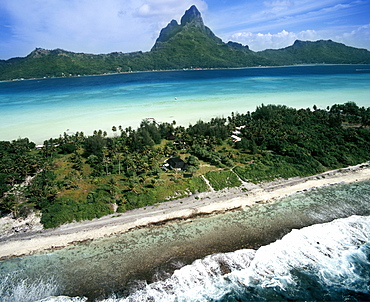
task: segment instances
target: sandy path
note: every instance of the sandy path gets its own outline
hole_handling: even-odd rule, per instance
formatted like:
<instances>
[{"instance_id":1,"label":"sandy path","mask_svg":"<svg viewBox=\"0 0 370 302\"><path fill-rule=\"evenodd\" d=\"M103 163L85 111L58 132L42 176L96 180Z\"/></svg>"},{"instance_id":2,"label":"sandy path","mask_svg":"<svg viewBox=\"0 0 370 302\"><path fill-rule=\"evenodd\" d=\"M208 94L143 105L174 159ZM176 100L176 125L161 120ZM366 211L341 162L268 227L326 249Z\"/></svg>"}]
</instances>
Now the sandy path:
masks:
<instances>
[{"instance_id":1,"label":"sandy path","mask_svg":"<svg viewBox=\"0 0 370 302\"><path fill-rule=\"evenodd\" d=\"M293 178L286 180L280 180L258 185L243 183L242 187L219 191L202 193L177 200L167 202L144 208L132 210L122 214L115 214L92 220L79 223L66 224L55 229L24 233L4 239L0 243L0 259L15 256L27 255L40 251L67 246L76 242L96 239L115 234L126 232L133 228L141 227L173 219L187 218L199 214L206 214L222 212L240 207L250 206L254 204L271 201L301 191L321 186L339 183L348 183L370 179L370 162L368 163L333 171L329 171L318 175L302 178Z\"/></svg>"}]
</instances>

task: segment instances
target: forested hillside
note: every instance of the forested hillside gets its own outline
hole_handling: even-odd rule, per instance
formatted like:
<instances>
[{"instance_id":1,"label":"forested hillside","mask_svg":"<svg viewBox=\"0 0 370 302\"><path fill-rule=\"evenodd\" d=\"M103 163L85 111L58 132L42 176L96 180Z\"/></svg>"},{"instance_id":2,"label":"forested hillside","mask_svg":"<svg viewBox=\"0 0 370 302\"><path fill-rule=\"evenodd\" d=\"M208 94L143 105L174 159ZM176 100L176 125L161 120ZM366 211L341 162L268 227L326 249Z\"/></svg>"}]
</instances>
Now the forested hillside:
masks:
<instances>
[{"instance_id":1,"label":"forested hillside","mask_svg":"<svg viewBox=\"0 0 370 302\"><path fill-rule=\"evenodd\" d=\"M322 41L312 42L296 41L292 46L282 49L253 52L246 46L233 42L225 43L208 28L204 24L200 13L194 5L183 16L179 25L174 19L163 29L151 51L128 53L117 52L97 55L71 52L60 49L50 50L38 48L25 57L6 60L0 60L0 80L52 77L63 77L139 71L209 68L235 68L257 66L272 66L302 64L370 64L370 54L368 50L355 48L331 41Z\"/></svg>"},{"instance_id":2,"label":"forested hillside","mask_svg":"<svg viewBox=\"0 0 370 302\"><path fill-rule=\"evenodd\" d=\"M59 137L45 141L42 148L36 149L35 144L25 138L10 142L0 142L0 215L12 213L14 217L25 216L32 211L41 211L44 227L51 228L67 222L96 218L116 211L122 212L139 207L151 206L156 203L210 190L202 177L206 177L213 188L217 190L240 185L241 181L254 182L297 176L313 175L328 170L357 164L370 160L370 108L358 107L353 101L322 109L315 108L298 109L274 105L261 105L252 113L234 113L226 118L215 118L210 121L200 121L188 127L176 126L176 122L159 124L153 120L144 120L137 129L128 128L124 129L118 125L111 127L115 134L112 138L99 130L90 135L80 132L73 135L64 134ZM171 169L165 162L171 158L184 164L182 170Z\"/></svg>"},{"instance_id":3,"label":"forested hillside","mask_svg":"<svg viewBox=\"0 0 370 302\"><path fill-rule=\"evenodd\" d=\"M347 46L343 44L334 42L330 40L325 41L323 40L313 42L307 41L301 41L297 40L293 45L282 49L274 50L267 50L259 52L258 54L270 60L275 65L283 65L306 64L318 63L329 64L359 64L363 63L368 64L370 57L370 52L365 49L360 49Z\"/></svg>"}]
</instances>

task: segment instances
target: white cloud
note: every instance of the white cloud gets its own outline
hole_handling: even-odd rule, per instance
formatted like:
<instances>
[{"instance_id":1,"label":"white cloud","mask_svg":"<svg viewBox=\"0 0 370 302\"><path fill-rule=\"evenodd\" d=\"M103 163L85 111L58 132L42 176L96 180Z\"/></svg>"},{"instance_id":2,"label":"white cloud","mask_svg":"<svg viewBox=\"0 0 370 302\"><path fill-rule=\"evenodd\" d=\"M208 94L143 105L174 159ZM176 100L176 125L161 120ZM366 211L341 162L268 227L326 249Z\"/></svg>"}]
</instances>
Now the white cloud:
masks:
<instances>
[{"instance_id":1,"label":"white cloud","mask_svg":"<svg viewBox=\"0 0 370 302\"><path fill-rule=\"evenodd\" d=\"M255 34L250 32L242 32L236 33L231 36L231 40L244 44L249 46L251 50L258 51L268 49L274 49L283 48L289 46L293 44L295 40L312 40L310 41L321 39L320 34L313 30L308 30L302 31L298 33L290 32L284 30L280 32L275 34L268 33L266 34L259 33Z\"/></svg>"},{"instance_id":2,"label":"white cloud","mask_svg":"<svg viewBox=\"0 0 370 302\"><path fill-rule=\"evenodd\" d=\"M162 18L171 19L178 18L184 14L185 10L189 9L191 5L195 4L200 11L205 11L207 8L207 4L202 0L191 1L187 0L183 1L173 0L145 0L143 4L136 10L136 15L140 17L158 17Z\"/></svg>"},{"instance_id":3,"label":"white cloud","mask_svg":"<svg viewBox=\"0 0 370 302\"><path fill-rule=\"evenodd\" d=\"M356 47L365 48L369 50L370 50L370 23L359 27L352 31L336 37L337 41L339 41L348 45Z\"/></svg>"},{"instance_id":4,"label":"white cloud","mask_svg":"<svg viewBox=\"0 0 370 302\"><path fill-rule=\"evenodd\" d=\"M281 11L285 11L293 6L294 6L294 1L288 0L277 0L273 1L266 1L265 0L264 5L270 9L271 9L271 12L276 13Z\"/></svg>"},{"instance_id":5,"label":"white cloud","mask_svg":"<svg viewBox=\"0 0 370 302\"><path fill-rule=\"evenodd\" d=\"M256 10L250 11L247 19L242 15L235 18L233 27L239 27L240 31L244 26L244 31L257 32L280 31L283 29L294 31L296 27L302 30L309 28L317 30L321 28L324 28L325 24L339 22L348 15L359 10L354 3L359 1L347 3L338 3L338 0L322 0L318 1L306 0L272 0L263 2L263 6Z\"/></svg>"},{"instance_id":6,"label":"white cloud","mask_svg":"<svg viewBox=\"0 0 370 302\"><path fill-rule=\"evenodd\" d=\"M27 1L23 0L13 1L6 0L8 9L12 17L14 38L21 40L36 47L55 48L59 47L76 51L81 51L85 50L94 52L100 49L106 50L109 43L112 48L124 45L120 39L122 34L133 20L125 11L130 7L130 3L125 3L119 0L113 0L102 2L98 0L83 0L75 1L45 0Z\"/></svg>"},{"instance_id":7,"label":"white cloud","mask_svg":"<svg viewBox=\"0 0 370 302\"><path fill-rule=\"evenodd\" d=\"M144 0L142 4L133 12L133 16L137 18L141 22L146 22L148 25L148 31L152 32L151 36L150 41L154 41L158 36L161 29L167 25L170 21L174 19L179 21L187 9L189 9L191 5L196 5L198 9L202 12L206 11L208 7L205 0L184 0L180 1L176 0Z\"/></svg>"},{"instance_id":8,"label":"white cloud","mask_svg":"<svg viewBox=\"0 0 370 302\"><path fill-rule=\"evenodd\" d=\"M207 6L204 0L179 0L67 0L1 0L0 9L4 9L10 17L12 37L6 43L23 49L14 49L14 55L25 55L37 46L50 49L59 48L78 52L105 53L115 51L127 52L140 50L147 51L152 47L161 29L174 18L180 18L193 3L201 10L206 10ZM0 46L6 42L2 41Z\"/></svg>"},{"instance_id":9,"label":"white cloud","mask_svg":"<svg viewBox=\"0 0 370 302\"><path fill-rule=\"evenodd\" d=\"M292 45L295 40L311 41L324 40L330 39L336 42L343 43L350 46L369 49L370 43L370 23L359 27L349 32L345 31L340 28L315 31L317 30L306 30L295 33L284 30L274 34L269 33L265 34L261 33L243 32L235 33L228 38L233 41L238 42L249 46L251 50L258 51L268 49L277 49L286 47Z\"/></svg>"},{"instance_id":10,"label":"white cloud","mask_svg":"<svg viewBox=\"0 0 370 302\"><path fill-rule=\"evenodd\" d=\"M62 48L67 50L96 53L106 53L114 51L128 52L141 50L146 51L152 47L161 30L173 19L179 21L182 15L194 3L205 18L206 25L226 41L230 40L249 45L252 50L260 50L268 48L281 48L291 45L296 39L309 40L330 39L357 47L370 48L370 25L359 26L369 21L364 16L362 20L353 17L359 12L367 13L369 5L367 1L359 0L323 0L319 1L305 0L251 0L245 1L239 0L225 6L226 1L210 0L44 0L0 0L0 25L5 26L0 41L1 58L27 55L34 47L55 48ZM347 23L350 17L354 19L351 23ZM212 5L212 1L217 1L217 5Z\"/></svg>"}]
</instances>

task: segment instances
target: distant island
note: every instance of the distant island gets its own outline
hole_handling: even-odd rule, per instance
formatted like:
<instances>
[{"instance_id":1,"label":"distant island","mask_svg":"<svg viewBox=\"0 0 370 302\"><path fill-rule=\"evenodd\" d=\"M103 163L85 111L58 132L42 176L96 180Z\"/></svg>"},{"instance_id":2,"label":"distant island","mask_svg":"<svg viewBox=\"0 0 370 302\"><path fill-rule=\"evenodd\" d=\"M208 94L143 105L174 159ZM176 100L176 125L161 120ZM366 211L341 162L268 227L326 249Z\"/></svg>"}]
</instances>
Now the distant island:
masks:
<instances>
[{"instance_id":1,"label":"distant island","mask_svg":"<svg viewBox=\"0 0 370 302\"><path fill-rule=\"evenodd\" d=\"M314 42L296 40L293 45L282 49L254 52L247 46L234 42L225 43L212 32L204 23L200 13L196 7L192 6L183 16L180 23L173 20L162 30L152 49L148 52L141 51L130 53L117 52L97 55L71 52L60 49L50 50L37 48L25 57L14 58L7 60L0 60L0 80L61 77L108 74L125 72L167 70L225 68L235 68L265 66L277 66L303 64L370 64L370 54L368 50L351 47L328 40L322 40Z\"/></svg>"}]
</instances>

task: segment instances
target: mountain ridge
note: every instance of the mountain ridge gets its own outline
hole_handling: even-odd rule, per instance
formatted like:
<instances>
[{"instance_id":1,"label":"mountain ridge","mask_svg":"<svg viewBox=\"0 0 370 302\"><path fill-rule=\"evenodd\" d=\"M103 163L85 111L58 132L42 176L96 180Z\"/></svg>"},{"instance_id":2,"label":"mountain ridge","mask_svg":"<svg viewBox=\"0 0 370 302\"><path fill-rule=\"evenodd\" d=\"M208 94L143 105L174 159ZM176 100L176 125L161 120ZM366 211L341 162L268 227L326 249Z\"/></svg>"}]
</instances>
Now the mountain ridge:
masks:
<instances>
[{"instance_id":1,"label":"mountain ridge","mask_svg":"<svg viewBox=\"0 0 370 302\"><path fill-rule=\"evenodd\" d=\"M197 29L207 35L213 38L216 42L223 43L221 39L216 36L204 23L201 15L195 5L192 5L181 18L180 25L176 20L172 20L166 27L162 29L159 36L154 45L152 49L153 50L160 48L161 44L167 42L178 33L183 30Z\"/></svg>"},{"instance_id":2,"label":"mountain ridge","mask_svg":"<svg viewBox=\"0 0 370 302\"><path fill-rule=\"evenodd\" d=\"M138 51L129 53L115 52L104 54L95 54L77 53L59 49L48 50L43 48L37 48L25 57L12 58L8 60L0 60L0 80L9 80L23 78L38 78L104 74L137 71L170 70L177 69L212 68L234 68L264 66L275 66L305 64L370 64L370 54L369 50L351 47L330 40L308 41L296 40L293 45L280 49L267 49L262 51L254 52L246 45L230 41L225 43L218 37L204 24L201 14L193 4L181 18L180 24L175 20L170 21L161 31L151 50L147 52Z\"/></svg>"}]
</instances>

